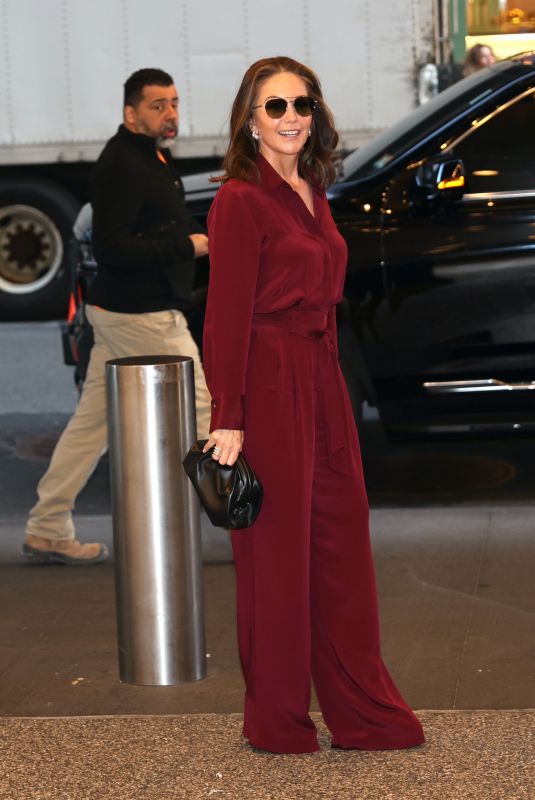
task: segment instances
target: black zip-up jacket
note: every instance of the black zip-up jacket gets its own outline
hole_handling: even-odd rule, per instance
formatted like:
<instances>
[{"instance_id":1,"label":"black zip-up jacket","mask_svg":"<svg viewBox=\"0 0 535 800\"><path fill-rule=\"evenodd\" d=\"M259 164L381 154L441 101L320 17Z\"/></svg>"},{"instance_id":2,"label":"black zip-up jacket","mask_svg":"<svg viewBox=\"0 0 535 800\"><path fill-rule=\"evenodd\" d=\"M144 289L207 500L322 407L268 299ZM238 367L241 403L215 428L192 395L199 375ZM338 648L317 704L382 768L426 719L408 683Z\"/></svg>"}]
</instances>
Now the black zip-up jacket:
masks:
<instances>
[{"instance_id":1,"label":"black zip-up jacket","mask_svg":"<svg viewBox=\"0 0 535 800\"><path fill-rule=\"evenodd\" d=\"M88 302L111 311L127 313L140 313L175 308L183 311L190 302L195 272L194 247L188 235L192 233L206 233L185 208L183 187L172 166L162 162L158 157L155 138L133 132L120 125L117 134L110 139L96 162L89 184L89 192L93 213L93 248L98 267L97 275L88 292Z\"/></svg>"}]
</instances>

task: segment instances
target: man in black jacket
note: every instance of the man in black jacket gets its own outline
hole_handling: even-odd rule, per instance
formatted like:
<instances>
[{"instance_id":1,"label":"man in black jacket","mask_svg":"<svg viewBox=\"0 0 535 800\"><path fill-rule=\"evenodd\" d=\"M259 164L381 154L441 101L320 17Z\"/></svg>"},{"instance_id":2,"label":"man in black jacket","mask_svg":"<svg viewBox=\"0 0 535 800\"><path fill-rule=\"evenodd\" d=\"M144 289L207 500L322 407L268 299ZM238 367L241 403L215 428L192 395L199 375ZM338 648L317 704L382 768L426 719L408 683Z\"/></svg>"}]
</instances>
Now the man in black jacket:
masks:
<instances>
[{"instance_id":1,"label":"man in black jacket","mask_svg":"<svg viewBox=\"0 0 535 800\"><path fill-rule=\"evenodd\" d=\"M23 553L37 563L93 564L103 561L108 554L106 546L98 543L83 544L77 541L71 512L76 499L107 447L105 361L113 358L147 355L191 355L194 363L198 436L207 436L211 402L197 348L190 333L183 313L190 301L195 273L195 259L208 253L208 237L185 208L183 188L166 151L178 132L178 95L171 76L159 69L140 69L125 82L124 123L106 145L95 166L90 183L90 198L93 211L93 246L99 270L88 296L87 314L94 331L95 340L79 405L57 444L49 468L38 485L39 500L28 516Z\"/></svg>"}]
</instances>

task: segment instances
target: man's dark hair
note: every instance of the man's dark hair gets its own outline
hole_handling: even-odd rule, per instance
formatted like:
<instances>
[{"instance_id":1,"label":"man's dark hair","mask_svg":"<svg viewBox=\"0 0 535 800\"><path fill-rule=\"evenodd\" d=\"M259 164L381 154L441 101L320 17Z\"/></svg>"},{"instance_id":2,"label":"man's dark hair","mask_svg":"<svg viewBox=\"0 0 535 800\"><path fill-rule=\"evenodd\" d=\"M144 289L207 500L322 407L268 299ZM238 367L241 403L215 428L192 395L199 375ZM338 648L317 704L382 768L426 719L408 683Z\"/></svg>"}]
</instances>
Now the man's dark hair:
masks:
<instances>
[{"instance_id":1,"label":"man's dark hair","mask_svg":"<svg viewBox=\"0 0 535 800\"><path fill-rule=\"evenodd\" d=\"M135 71L127 80L124 85L124 106L136 106L141 100L143 96L143 91L146 86L152 85L166 87L173 85L173 79L169 74L162 70L157 68L146 68Z\"/></svg>"}]
</instances>

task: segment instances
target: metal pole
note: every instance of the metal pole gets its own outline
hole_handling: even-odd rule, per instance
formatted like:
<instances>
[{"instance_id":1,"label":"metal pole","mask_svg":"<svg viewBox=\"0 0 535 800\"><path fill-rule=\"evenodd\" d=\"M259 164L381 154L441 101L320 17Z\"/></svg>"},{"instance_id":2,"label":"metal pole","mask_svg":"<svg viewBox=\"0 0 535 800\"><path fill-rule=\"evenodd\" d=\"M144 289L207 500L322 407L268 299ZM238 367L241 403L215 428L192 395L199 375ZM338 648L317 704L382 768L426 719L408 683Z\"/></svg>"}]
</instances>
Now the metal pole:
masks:
<instances>
[{"instance_id":1,"label":"metal pole","mask_svg":"<svg viewBox=\"0 0 535 800\"><path fill-rule=\"evenodd\" d=\"M120 680L124 682L143 685L166 685L202 679L207 674L203 621L200 515L197 497L182 467L182 459L196 437L193 359L179 356L148 356L112 360L106 363L110 463L115 557Z\"/></svg>"}]
</instances>

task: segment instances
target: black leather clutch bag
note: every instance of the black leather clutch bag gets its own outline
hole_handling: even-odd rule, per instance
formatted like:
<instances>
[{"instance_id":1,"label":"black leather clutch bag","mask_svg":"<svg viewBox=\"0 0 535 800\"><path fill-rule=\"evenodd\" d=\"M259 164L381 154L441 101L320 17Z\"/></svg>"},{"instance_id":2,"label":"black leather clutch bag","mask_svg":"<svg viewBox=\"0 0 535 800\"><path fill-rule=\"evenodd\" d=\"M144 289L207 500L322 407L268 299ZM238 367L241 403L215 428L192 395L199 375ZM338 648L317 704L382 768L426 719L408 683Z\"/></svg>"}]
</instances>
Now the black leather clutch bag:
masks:
<instances>
[{"instance_id":1,"label":"black leather clutch bag","mask_svg":"<svg viewBox=\"0 0 535 800\"><path fill-rule=\"evenodd\" d=\"M260 482L241 452L233 466L221 465L212 458L211 451L202 453L207 440L200 440L193 444L183 461L184 468L193 485L208 516L213 525L234 529L248 528L256 520L261 507L263 490Z\"/></svg>"}]
</instances>

